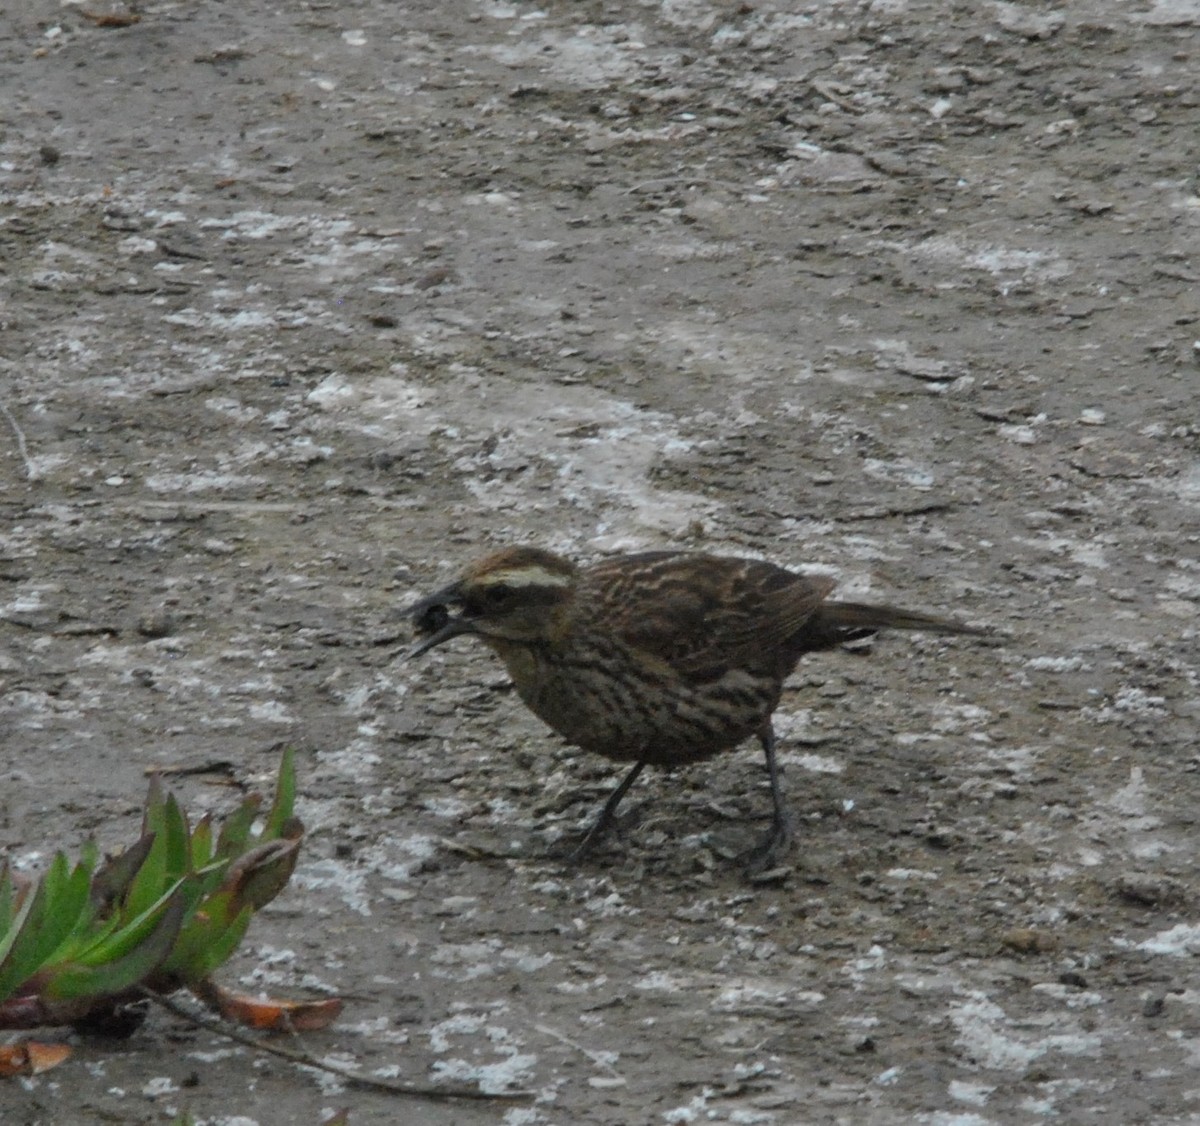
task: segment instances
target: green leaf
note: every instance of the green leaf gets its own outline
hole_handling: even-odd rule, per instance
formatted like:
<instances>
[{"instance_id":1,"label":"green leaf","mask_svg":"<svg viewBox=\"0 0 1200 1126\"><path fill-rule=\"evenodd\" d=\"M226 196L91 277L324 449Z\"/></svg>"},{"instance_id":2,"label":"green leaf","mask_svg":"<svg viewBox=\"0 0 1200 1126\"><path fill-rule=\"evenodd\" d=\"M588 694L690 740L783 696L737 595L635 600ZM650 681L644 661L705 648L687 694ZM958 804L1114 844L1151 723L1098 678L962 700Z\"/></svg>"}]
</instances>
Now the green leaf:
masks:
<instances>
[{"instance_id":1,"label":"green leaf","mask_svg":"<svg viewBox=\"0 0 1200 1126\"><path fill-rule=\"evenodd\" d=\"M193 924L181 938L163 968L182 984L191 985L205 978L226 961L238 948L254 914L252 906L247 905L232 916L222 913L210 917L200 912L193 920Z\"/></svg>"},{"instance_id":2,"label":"green leaf","mask_svg":"<svg viewBox=\"0 0 1200 1126\"><path fill-rule=\"evenodd\" d=\"M227 927L224 932L204 946L188 968L188 983L208 976L228 960L239 946L247 930L254 913L250 906L246 906Z\"/></svg>"},{"instance_id":3,"label":"green leaf","mask_svg":"<svg viewBox=\"0 0 1200 1126\"><path fill-rule=\"evenodd\" d=\"M161 828L162 814L164 799L161 777L157 772L150 776L147 796L143 811L143 835L156 832Z\"/></svg>"},{"instance_id":4,"label":"green leaf","mask_svg":"<svg viewBox=\"0 0 1200 1126\"><path fill-rule=\"evenodd\" d=\"M27 893L8 929L0 938L0 1001L6 999L22 984L31 968L36 968L37 961L30 957L30 951L36 949L33 933L35 920L40 918L44 896L44 887L40 883Z\"/></svg>"},{"instance_id":5,"label":"green leaf","mask_svg":"<svg viewBox=\"0 0 1200 1126\"><path fill-rule=\"evenodd\" d=\"M211 813L205 813L200 819L192 833L191 840L191 856L193 868L199 870L207 866L214 859L214 842Z\"/></svg>"},{"instance_id":6,"label":"green leaf","mask_svg":"<svg viewBox=\"0 0 1200 1126\"><path fill-rule=\"evenodd\" d=\"M100 856L99 848L94 838L88 838L82 846L80 858L78 863L86 868L90 875L94 877Z\"/></svg>"},{"instance_id":7,"label":"green leaf","mask_svg":"<svg viewBox=\"0 0 1200 1126\"><path fill-rule=\"evenodd\" d=\"M90 872L83 861L71 870L65 853L59 852L22 907L8 932L0 938L0 998L8 996L49 959L86 920L89 910Z\"/></svg>"},{"instance_id":8,"label":"green leaf","mask_svg":"<svg viewBox=\"0 0 1200 1126\"><path fill-rule=\"evenodd\" d=\"M179 911L181 920L186 909L186 898L181 892L183 881L178 881L139 915L127 922L118 930L77 953L75 962L89 966L95 966L123 958L143 942L156 928L161 914L170 903Z\"/></svg>"},{"instance_id":9,"label":"green leaf","mask_svg":"<svg viewBox=\"0 0 1200 1126\"><path fill-rule=\"evenodd\" d=\"M189 981L203 975L194 967L203 964L205 950L220 939L238 919L238 908L232 891L223 890L207 898L201 907L188 918L169 957L164 964L163 971L185 981Z\"/></svg>"},{"instance_id":10,"label":"green leaf","mask_svg":"<svg viewBox=\"0 0 1200 1126\"><path fill-rule=\"evenodd\" d=\"M264 827L260 840L264 841L276 839L283 835L284 825L292 818L296 794L295 755L293 748L287 748L283 754L276 786L275 798Z\"/></svg>"},{"instance_id":11,"label":"green leaf","mask_svg":"<svg viewBox=\"0 0 1200 1126\"><path fill-rule=\"evenodd\" d=\"M42 959L42 966L52 966L62 962L74 961L84 952L105 941L120 929L121 921L115 914L103 919L98 919L94 914L89 916L87 924L80 927L53 951L49 956Z\"/></svg>"},{"instance_id":12,"label":"green leaf","mask_svg":"<svg viewBox=\"0 0 1200 1126\"><path fill-rule=\"evenodd\" d=\"M43 992L49 999L64 1000L91 997L106 997L118 994L147 979L168 955L176 940L183 917L184 907L182 899L177 893L163 900L162 909L156 908L150 929L142 934L138 942L119 956L96 963L73 962L58 968L46 981Z\"/></svg>"},{"instance_id":13,"label":"green leaf","mask_svg":"<svg viewBox=\"0 0 1200 1126\"><path fill-rule=\"evenodd\" d=\"M222 885L224 889L232 890L238 905L247 904L258 910L273 900L288 883L296 865L300 843L299 839L289 840L275 840L257 846L238 858L230 868Z\"/></svg>"},{"instance_id":14,"label":"green leaf","mask_svg":"<svg viewBox=\"0 0 1200 1126\"><path fill-rule=\"evenodd\" d=\"M228 857L216 857L211 815L206 814L192 833L192 858L193 870L197 877L197 884L202 898L209 895L219 887L223 877L223 873L229 862Z\"/></svg>"},{"instance_id":15,"label":"green leaf","mask_svg":"<svg viewBox=\"0 0 1200 1126\"><path fill-rule=\"evenodd\" d=\"M51 952L55 947L49 944L55 940L60 943L91 918L90 903L90 892L93 866L96 858L94 850L86 856L68 873L66 856L60 853L62 863L57 870L48 907L50 925L43 940Z\"/></svg>"},{"instance_id":16,"label":"green leaf","mask_svg":"<svg viewBox=\"0 0 1200 1126\"><path fill-rule=\"evenodd\" d=\"M148 798L147 816L148 832L153 834L151 844L141 865L137 871L121 904L120 913L122 918L127 920L141 915L157 901L169 885L167 860L170 834L166 822L165 803L159 795L151 815L150 804L152 799ZM155 779L151 785L152 792L157 784Z\"/></svg>"},{"instance_id":17,"label":"green leaf","mask_svg":"<svg viewBox=\"0 0 1200 1126\"><path fill-rule=\"evenodd\" d=\"M225 819L219 832L216 851L218 857L236 856L243 851L250 837L251 828L260 808L262 800L261 795L251 793L236 810Z\"/></svg>"},{"instance_id":18,"label":"green leaf","mask_svg":"<svg viewBox=\"0 0 1200 1126\"><path fill-rule=\"evenodd\" d=\"M164 803L163 813L164 831L166 836L165 863L165 875L167 880L178 880L189 874L191 867L190 832L186 817L173 793L168 793Z\"/></svg>"},{"instance_id":19,"label":"green leaf","mask_svg":"<svg viewBox=\"0 0 1200 1126\"><path fill-rule=\"evenodd\" d=\"M229 860L220 860L199 871L188 874L182 882L182 892L185 904L185 927L203 902L220 883L224 871L229 864Z\"/></svg>"},{"instance_id":20,"label":"green leaf","mask_svg":"<svg viewBox=\"0 0 1200 1126\"><path fill-rule=\"evenodd\" d=\"M244 905L237 902L234 890L230 888L222 888L221 890L208 897L197 911L193 920L186 930L184 938L190 938L193 934L198 936L204 941L216 934L221 933L237 916Z\"/></svg>"},{"instance_id":21,"label":"green leaf","mask_svg":"<svg viewBox=\"0 0 1200 1126\"><path fill-rule=\"evenodd\" d=\"M12 876L10 864L6 860L0 868L0 941L9 934L19 903L16 886Z\"/></svg>"},{"instance_id":22,"label":"green leaf","mask_svg":"<svg viewBox=\"0 0 1200 1126\"><path fill-rule=\"evenodd\" d=\"M157 836L152 832L144 832L137 842L116 856L107 858L92 880L92 901L98 910L106 910L124 897L145 860Z\"/></svg>"}]
</instances>

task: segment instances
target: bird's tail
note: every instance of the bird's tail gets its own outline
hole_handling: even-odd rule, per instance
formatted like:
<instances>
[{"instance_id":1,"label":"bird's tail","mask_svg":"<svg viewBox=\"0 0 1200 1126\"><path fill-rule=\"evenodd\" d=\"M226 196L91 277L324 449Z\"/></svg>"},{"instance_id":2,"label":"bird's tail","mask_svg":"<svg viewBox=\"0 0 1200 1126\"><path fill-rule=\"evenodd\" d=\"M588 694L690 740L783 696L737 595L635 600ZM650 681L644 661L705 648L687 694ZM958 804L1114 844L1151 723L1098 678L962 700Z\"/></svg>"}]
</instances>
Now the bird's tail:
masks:
<instances>
[{"instance_id":1,"label":"bird's tail","mask_svg":"<svg viewBox=\"0 0 1200 1126\"><path fill-rule=\"evenodd\" d=\"M820 603L804 628L805 651L828 648L867 637L882 629L922 630L936 633L987 636L991 631L966 625L949 619L888 606L852 602L827 601Z\"/></svg>"},{"instance_id":2,"label":"bird's tail","mask_svg":"<svg viewBox=\"0 0 1200 1126\"><path fill-rule=\"evenodd\" d=\"M886 628L927 631L931 632L980 636L987 635L989 631L967 625L945 618L883 605L876 605L852 602L824 601L819 606L821 617L837 628L875 630Z\"/></svg>"}]
</instances>

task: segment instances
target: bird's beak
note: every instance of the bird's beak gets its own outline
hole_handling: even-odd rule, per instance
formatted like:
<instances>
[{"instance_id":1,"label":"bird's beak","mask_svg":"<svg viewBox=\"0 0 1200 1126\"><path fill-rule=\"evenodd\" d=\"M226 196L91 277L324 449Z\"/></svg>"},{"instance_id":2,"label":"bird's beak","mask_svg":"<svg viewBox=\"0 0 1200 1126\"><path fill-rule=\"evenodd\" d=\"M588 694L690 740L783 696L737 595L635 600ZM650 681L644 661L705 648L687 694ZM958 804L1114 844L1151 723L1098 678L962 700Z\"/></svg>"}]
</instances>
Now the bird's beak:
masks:
<instances>
[{"instance_id":1,"label":"bird's beak","mask_svg":"<svg viewBox=\"0 0 1200 1126\"><path fill-rule=\"evenodd\" d=\"M461 634L474 632L472 624L460 617L452 617L439 629L431 635L422 640L403 656L406 661L417 657L447 640Z\"/></svg>"},{"instance_id":2,"label":"bird's beak","mask_svg":"<svg viewBox=\"0 0 1200 1126\"><path fill-rule=\"evenodd\" d=\"M403 659L409 660L421 655L451 638L461 634L474 632L473 623L460 615L451 615L451 606L462 601L457 584L453 584L400 611L401 616L411 618L417 633L424 636L405 654Z\"/></svg>"}]
</instances>

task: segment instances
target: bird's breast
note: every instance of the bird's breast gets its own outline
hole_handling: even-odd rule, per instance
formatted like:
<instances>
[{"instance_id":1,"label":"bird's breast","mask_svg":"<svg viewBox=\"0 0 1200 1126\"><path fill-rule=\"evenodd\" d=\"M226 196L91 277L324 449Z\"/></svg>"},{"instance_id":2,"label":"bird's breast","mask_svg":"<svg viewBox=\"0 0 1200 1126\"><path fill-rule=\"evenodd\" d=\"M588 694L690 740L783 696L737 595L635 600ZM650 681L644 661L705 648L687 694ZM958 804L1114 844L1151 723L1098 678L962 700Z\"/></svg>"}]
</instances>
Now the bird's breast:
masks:
<instances>
[{"instance_id":1,"label":"bird's breast","mask_svg":"<svg viewBox=\"0 0 1200 1126\"><path fill-rule=\"evenodd\" d=\"M569 742L612 759L680 763L704 758L736 745L759 728L778 701L778 684L735 670L705 685L691 685L659 659L592 638L587 645L532 646L488 640L507 668L519 696L529 709Z\"/></svg>"}]
</instances>

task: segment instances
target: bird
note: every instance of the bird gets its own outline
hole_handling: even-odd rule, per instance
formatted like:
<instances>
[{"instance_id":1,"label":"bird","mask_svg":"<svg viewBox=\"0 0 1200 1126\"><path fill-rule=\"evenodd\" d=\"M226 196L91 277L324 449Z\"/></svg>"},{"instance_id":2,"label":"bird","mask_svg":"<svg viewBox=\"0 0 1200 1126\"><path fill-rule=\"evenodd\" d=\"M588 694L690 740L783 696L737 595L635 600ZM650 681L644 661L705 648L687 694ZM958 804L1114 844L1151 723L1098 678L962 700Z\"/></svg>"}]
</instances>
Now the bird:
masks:
<instances>
[{"instance_id":1,"label":"bird","mask_svg":"<svg viewBox=\"0 0 1200 1126\"><path fill-rule=\"evenodd\" d=\"M660 550L615 555L583 567L558 554L533 546L510 546L470 563L455 581L400 611L412 620L417 641L406 655L411 660L461 634L476 637L501 659L523 704L569 743L631 767L612 792L573 855L582 858L613 825L618 804L647 766L674 767L711 758L756 735L765 755L773 806L771 830L749 856L746 870L759 873L778 863L791 839L791 823L782 789L772 719L787 679L803 655L867 637L884 628L984 636L988 631L936 616L887 606L828 599L837 583L828 577L796 572L765 560L687 551Z\"/></svg>"}]
</instances>

